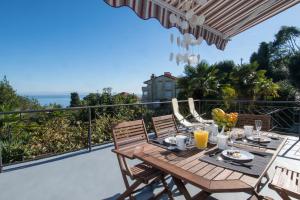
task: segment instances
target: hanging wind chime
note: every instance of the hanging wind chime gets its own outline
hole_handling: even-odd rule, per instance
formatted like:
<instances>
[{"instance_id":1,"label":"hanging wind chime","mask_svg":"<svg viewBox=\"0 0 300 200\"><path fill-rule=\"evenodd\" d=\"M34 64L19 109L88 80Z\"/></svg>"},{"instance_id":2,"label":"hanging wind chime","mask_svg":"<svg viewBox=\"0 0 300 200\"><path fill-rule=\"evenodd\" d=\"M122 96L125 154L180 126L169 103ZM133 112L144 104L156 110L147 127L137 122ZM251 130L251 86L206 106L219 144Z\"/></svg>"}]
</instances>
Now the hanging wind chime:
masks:
<instances>
[{"instance_id":1,"label":"hanging wind chime","mask_svg":"<svg viewBox=\"0 0 300 200\"><path fill-rule=\"evenodd\" d=\"M204 39L202 37L196 38L191 34L186 33L175 38L173 34L170 35L170 40L171 44L175 44L179 51L176 55L173 51L170 55L169 60L171 61L175 60L176 64L184 63L190 65L195 65L199 63L200 59L199 48L198 49L198 53L195 53L195 50L198 45L198 48ZM194 10L192 8L192 4L196 3L202 6L207 3L207 0L184 0L182 8L185 13L185 17L182 18L173 13L170 15L169 19L172 24L179 27L184 31L190 28L194 28L197 26L202 26L205 21L205 15L196 15Z\"/></svg>"}]
</instances>

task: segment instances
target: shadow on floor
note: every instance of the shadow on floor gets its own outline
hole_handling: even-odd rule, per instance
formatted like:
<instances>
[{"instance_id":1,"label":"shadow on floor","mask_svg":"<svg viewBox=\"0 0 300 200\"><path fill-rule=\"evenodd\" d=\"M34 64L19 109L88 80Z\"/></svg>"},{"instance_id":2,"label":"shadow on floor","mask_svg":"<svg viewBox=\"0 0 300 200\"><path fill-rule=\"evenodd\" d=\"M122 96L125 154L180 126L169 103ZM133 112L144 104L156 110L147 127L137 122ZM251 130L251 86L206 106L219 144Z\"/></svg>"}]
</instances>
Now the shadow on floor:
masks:
<instances>
[{"instance_id":1,"label":"shadow on floor","mask_svg":"<svg viewBox=\"0 0 300 200\"><path fill-rule=\"evenodd\" d=\"M159 182L160 183L154 183L151 185L147 186L140 191L134 195L135 199L139 200L150 199L156 195L156 194L164 189L163 185ZM172 181L170 177L167 179L169 189L172 191L173 197L176 197L181 195L175 186L173 181ZM103 198L103 200L115 200L122 194L120 193L119 193L112 196L111 197ZM163 200L167 200L169 199L166 193L159 199Z\"/></svg>"}]
</instances>

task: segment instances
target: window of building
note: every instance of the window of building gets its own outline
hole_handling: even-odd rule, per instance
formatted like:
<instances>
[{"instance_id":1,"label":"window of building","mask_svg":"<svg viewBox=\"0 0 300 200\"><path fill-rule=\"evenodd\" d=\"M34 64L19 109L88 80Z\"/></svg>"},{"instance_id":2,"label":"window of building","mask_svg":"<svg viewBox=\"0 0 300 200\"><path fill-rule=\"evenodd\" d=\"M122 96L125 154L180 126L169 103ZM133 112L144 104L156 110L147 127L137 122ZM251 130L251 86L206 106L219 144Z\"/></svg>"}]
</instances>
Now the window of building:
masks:
<instances>
[{"instance_id":1,"label":"window of building","mask_svg":"<svg viewBox=\"0 0 300 200\"><path fill-rule=\"evenodd\" d=\"M172 90L172 82L168 81L169 82L165 82L165 89L170 90Z\"/></svg>"},{"instance_id":2,"label":"window of building","mask_svg":"<svg viewBox=\"0 0 300 200\"><path fill-rule=\"evenodd\" d=\"M172 96L172 91L166 91L165 93L165 97L166 99L170 99L174 96Z\"/></svg>"}]
</instances>

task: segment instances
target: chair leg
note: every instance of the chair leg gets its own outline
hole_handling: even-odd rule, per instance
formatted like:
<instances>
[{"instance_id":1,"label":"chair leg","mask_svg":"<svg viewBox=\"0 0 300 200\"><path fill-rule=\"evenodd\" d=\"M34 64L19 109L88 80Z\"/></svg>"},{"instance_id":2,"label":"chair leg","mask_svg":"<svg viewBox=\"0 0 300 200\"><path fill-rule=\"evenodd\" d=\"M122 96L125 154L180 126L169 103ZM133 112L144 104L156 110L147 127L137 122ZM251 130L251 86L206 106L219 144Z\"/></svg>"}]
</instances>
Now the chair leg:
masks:
<instances>
[{"instance_id":1,"label":"chair leg","mask_svg":"<svg viewBox=\"0 0 300 200\"><path fill-rule=\"evenodd\" d=\"M130 186L128 182L128 180L126 174L122 173L122 177L127 191L129 189L130 187ZM131 194L129 196L130 200L135 200L134 196Z\"/></svg>"},{"instance_id":2,"label":"chair leg","mask_svg":"<svg viewBox=\"0 0 300 200\"><path fill-rule=\"evenodd\" d=\"M283 200L291 200L291 199L283 190L279 189L275 189L275 190L278 194Z\"/></svg>"},{"instance_id":3,"label":"chair leg","mask_svg":"<svg viewBox=\"0 0 300 200\"><path fill-rule=\"evenodd\" d=\"M118 197L117 200L123 200L127 197L130 196L130 199L134 199L135 198L131 196L132 192L142 183L139 181L135 181L131 186L127 188L125 192Z\"/></svg>"},{"instance_id":4,"label":"chair leg","mask_svg":"<svg viewBox=\"0 0 300 200\"><path fill-rule=\"evenodd\" d=\"M250 200L273 200L273 198L266 196L259 195L255 190L252 194L252 196L247 199Z\"/></svg>"},{"instance_id":5,"label":"chair leg","mask_svg":"<svg viewBox=\"0 0 300 200\"><path fill-rule=\"evenodd\" d=\"M174 177L172 177L174 182L177 187L177 188L181 194L186 198L184 199L191 200L192 198L187 190L185 186L181 180Z\"/></svg>"},{"instance_id":6,"label":"chair leg","mask_svg":"<svg viewBox=\"0 0 300 200\"><path fill-rule=\"evenodd\" d=\"M260 183L257 185L256 191L259 193L265 186L266 186L270 179L270 177L268 173L269 172L267 172L264 177L266 178L266 180L263 184L261 179Z\"/></svg>"},{"instance_id":7,"label":"chair leg","mask_svg":"<svg viewBox=\"0 0 300 200\"><path fill-rule=\"evenodd\" d=\"M167 181L166 183L165 177L166 176L162 175L161 180L163 185L165 189L164 190L167 194L170 200L173 200L174 199L171 191L168 186Z\"/></svg>"}]
</instances>

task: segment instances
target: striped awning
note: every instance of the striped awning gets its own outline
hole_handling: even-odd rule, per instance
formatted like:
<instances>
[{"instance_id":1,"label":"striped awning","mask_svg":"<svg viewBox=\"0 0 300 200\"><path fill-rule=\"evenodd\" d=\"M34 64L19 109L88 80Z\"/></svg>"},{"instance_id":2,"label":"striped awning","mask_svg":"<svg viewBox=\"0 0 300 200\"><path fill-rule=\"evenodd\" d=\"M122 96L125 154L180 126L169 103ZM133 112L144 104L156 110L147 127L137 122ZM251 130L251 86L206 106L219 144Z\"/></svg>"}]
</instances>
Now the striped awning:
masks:
<instances>
[{"instance_id":1,"label":"striped awning","mask_svg":"<svg viewBox=\"0 0 300 200\"><path fill-rule=\"evenodd\" d=\"M140 18L144 19L155 18L166 28L176 27L183 33L187 32L192 34L197 38L202 37L210 45L215 44L218 49L224 50L227 43L232 37L281 12L295 5L300 2L300 0L206 0L204 4L200 4L195 0L105 0L106 3L113 7L119 7L126 6L132 9ZM190 9L192 9L196 15L204 15L206 20L202 26L190 27L186 30L183 30L175 24L172 24L169 19L169 16L173 13L185 20L185 12L183 8L185 1L191 1L193 2Z\"/></svg>"}]
</instances>

